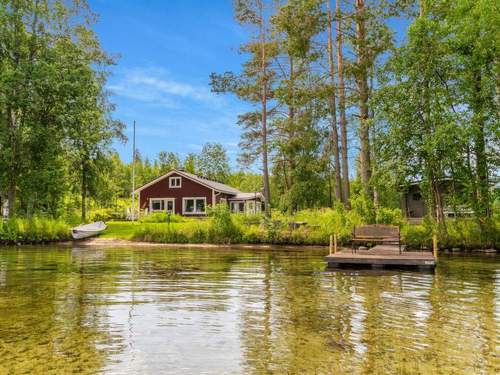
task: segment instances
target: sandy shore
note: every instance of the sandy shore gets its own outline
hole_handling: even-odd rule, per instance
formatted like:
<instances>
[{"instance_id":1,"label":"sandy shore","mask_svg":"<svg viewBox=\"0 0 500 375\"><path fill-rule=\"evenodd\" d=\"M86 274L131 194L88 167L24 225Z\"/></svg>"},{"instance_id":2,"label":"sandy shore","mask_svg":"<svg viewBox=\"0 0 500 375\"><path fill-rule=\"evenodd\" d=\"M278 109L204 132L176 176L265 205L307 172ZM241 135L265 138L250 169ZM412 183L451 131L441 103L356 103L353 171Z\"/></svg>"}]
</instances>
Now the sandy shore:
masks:
<instances>
[{"instance_id":1,"label":"sandy shore","mask_svg":"<svg viewBox=\"0 0 500 375\"><path fill-rule=\"evenodd\" d=\"M257 244L226 244L228 245L203 243L201 244L190 244L160 243L146 242L126 240L122 239L104 238L97 237L79 241L68 241L61 244L82 247L151 247L174 248L227 248L259 250L324 250L322 251L329 250L327 246L295 245L279 245Z\"/></svg>"}]
</instances>

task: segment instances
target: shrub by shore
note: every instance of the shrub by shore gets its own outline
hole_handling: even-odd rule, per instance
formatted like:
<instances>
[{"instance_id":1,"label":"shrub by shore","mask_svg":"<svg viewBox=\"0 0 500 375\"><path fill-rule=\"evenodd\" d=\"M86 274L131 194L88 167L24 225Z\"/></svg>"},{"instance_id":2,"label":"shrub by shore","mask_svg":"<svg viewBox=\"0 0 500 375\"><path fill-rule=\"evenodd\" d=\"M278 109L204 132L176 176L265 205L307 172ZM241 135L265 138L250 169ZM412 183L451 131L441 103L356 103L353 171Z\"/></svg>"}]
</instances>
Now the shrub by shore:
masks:
<instances>
[{"instance_id":1,"label":"shrub by shore","mask_svg":"<svg viewBox=\"0 0 500 375\"><path fill-rule=\"evenodd\" d=\"M0 221L0 244L14 244L21 243L25 244L30 243L40 243L69 240L71 237L71 226L64 221L44 218L22 219L24 218L13 218L5 221Z\"/></svg>"}]
</instances>

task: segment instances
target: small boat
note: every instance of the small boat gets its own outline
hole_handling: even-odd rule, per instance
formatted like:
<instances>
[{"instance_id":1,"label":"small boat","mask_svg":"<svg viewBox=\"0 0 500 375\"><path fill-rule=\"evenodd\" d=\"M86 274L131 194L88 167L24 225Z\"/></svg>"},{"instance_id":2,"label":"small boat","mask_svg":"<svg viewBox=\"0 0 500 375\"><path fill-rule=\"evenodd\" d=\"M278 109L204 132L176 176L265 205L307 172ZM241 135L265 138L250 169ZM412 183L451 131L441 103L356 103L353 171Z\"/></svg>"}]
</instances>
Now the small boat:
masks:
<instances>
[{"instance_id":1,"label":"small boat","mask_svg":"<svg viewBox=\"0 0 500 375\"><path fill-rule=\"evenodd\" d=\"M71 234L72 232L72 237L75 239L82 239L97 235L98 234L104 231L107 227L105 223L101 221L97 222L96 222L89 224L84 224L73 228Z\"/></svg>"}]
</instances>

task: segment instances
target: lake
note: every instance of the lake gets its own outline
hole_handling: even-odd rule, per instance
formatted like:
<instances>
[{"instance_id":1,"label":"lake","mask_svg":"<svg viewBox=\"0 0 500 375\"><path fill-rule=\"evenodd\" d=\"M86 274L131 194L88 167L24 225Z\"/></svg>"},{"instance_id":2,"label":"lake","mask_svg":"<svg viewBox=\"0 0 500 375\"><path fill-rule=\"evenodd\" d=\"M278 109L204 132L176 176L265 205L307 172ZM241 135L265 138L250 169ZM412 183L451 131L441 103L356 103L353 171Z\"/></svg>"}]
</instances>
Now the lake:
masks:
<instances>
[{"instance_id":1,"label":"lake","mask_svg":"<svg viewBox=\"0 0 500 375\"><path fill-rule=\"evenodd\" d=\"M500 374L500 256L443 256L434 274L405 271L329 271L325 269L324 251L259 251L227 249L111 248L110 249L47 247L0 248L0 373L57 374L80 373L131 374L417 374Z\"/></svg>"}]
</instances>

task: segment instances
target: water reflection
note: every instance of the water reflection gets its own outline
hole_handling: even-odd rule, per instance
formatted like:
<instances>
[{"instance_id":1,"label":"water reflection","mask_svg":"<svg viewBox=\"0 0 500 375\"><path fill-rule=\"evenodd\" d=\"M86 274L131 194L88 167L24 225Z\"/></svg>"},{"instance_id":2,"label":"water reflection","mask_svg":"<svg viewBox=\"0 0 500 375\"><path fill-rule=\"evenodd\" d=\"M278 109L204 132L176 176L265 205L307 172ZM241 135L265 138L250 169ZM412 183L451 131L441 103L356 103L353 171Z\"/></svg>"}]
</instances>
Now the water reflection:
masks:
<instances>
[{"instance_id":1,"label":"water reflection","mask_svg":"<svg viewBox=\"0 0 500 375\"><path fill-rule=\"evenodd\" d=\"M265 252L236 250L166 249L76 249L30 248L0 248L0 373L151 373L222 374L226 373L277 374L360 374L499 373L500 323L500 259L493 257L466 257L444 258L434 274L402 271L325 271L322 252Z\"/></svg>"}]
</instances>

